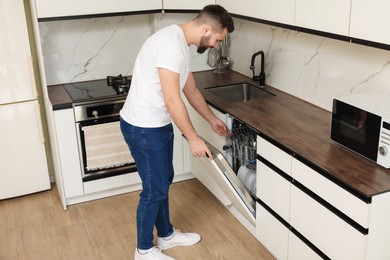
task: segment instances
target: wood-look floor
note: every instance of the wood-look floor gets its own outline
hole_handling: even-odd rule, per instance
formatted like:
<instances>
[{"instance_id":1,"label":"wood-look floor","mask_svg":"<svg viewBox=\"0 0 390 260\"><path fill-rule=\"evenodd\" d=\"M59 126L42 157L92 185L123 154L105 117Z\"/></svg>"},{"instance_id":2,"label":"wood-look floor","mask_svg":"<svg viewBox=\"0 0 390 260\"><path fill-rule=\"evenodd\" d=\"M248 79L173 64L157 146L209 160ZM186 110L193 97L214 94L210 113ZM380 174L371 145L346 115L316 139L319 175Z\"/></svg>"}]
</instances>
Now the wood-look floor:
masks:
<instances>
[{"instance_id":1,"label":"wood-look floor","mask_svg":"<svg viewBox=\"0 0 390 260\"><path fill-rule=\"evenodd\" d=\"M0 201L0 260L8 260L77 259L88 260L105 259L109 260L122 259L133 259L136 240L135 215L139 192L134 192L70 206L64 211L58 197L55 187L51 190L17 198ZM266 249L245 229L199 181L194 179L173 184L170 192L171 220L175 227L185 232L192 231L200 233L202 237L201 243L188 247L175 247L164 252L177 259L233 259L274 259Z\"/></svg>"}]
</instances>

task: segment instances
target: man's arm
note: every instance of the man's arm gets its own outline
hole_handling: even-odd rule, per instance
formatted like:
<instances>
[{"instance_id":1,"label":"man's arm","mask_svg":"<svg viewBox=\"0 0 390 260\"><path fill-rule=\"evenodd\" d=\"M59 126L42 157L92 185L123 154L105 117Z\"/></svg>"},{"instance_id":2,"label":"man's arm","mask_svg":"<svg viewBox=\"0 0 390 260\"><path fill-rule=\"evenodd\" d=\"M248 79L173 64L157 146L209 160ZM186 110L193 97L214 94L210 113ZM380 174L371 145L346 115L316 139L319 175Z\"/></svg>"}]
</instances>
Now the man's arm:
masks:
<instances>
[{"instance_id":1,"label":"man's arm","mask_svg":"<svg viewBox=\"0 0 390 260\"><path fill-rule=\"evenodd\" d=\"M180 92L180 81L179 74L175 72L165 69L159 67L159 74L164 100L169 113L172 119L176 125L189 142L190 148L194 156L198 157L203 157L207 155L212 159L212 155L204 141L198 136L191 122L185 105L181 97Z\"/></svg>"},{"instance_id":2,"label":"man's arm","mask_svg":"<svg viewBox=\"0 0 390 260\"><path fill-rule=\"evenodd\" d=\"M204 119L208 121L212 128L215 133L222 136L227 136L231 134L225 124L219 119L215 115L210 109L205 100L202 94L197 87L192 73L190 73L188 77L187 81L184 87L183 92L191 105Z\"/></svg>"}]
</instances>

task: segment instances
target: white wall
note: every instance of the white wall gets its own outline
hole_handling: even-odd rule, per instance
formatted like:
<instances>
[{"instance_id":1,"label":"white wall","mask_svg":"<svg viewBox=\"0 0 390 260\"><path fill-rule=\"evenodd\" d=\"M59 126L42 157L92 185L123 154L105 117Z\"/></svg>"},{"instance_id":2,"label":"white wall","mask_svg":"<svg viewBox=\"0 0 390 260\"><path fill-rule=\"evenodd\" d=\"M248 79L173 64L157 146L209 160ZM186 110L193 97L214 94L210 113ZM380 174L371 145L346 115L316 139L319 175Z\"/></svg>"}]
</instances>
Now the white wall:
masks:
<instances>
[{"instance_id":1,"label":"white wall","mask_svg":"<svg viewBox=\"0 0 390 260\"><path fill-rule=\"evenodd\" d=\"M340 41L246 21L235 18L236 29L231 36L231 57L234 62L233 69L251 77L249 67L252 54L260 50L264 50L266 55L265 63L266 83L283 91L326 109L330 111L333 97L372 90L378 90L390 94L390 52ZM54 84L104 78L108 75L131 75L135 58L142 44L151 33L167 25L184 23L194 18L196 14L155 14L120 17L112 17L39 23L48 85ZM208 54L201 55L196 53L196 49L192 47L192 67L194 71L211 69L206 63ZM256 74L260 68L260 57L256 57Z\"/></svg>"}]
</instances>

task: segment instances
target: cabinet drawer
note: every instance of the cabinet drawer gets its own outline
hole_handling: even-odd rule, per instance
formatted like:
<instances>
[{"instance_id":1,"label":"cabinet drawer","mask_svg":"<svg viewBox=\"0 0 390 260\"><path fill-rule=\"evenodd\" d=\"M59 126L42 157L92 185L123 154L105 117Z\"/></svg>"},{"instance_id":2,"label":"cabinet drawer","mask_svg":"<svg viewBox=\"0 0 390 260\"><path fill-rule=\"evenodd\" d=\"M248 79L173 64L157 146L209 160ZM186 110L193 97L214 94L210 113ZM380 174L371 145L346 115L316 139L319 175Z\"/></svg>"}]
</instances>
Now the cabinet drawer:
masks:
<instances>
[{"instance_id":1,"label":"cabinet drawer","mask_svg":"<svg viewBox=\"0 0 390 260\"><path fill-rule=\"evenodd\" d=\"M267 249L275 257L280 260L286 260L288 252L288 240L289 232L288 228L279 221L263 207L258 203L256 205L256 237Z\"/></svg>"},{"instance_id":2,"label":"cabinet drawer","mask_svg":"<svg viewBox=\"0 0 390 260\"><path fill-rule=\"evenodd\" d=\"M289 218L289 209L290 187L290 182L260 161L257 159L257 192L256 196L266 204L274 211L286 221L288 222Z\"/></svg>"},{"instance_id":3,"label":"cabinet drawer","mask_svg":"<svg viewBox=\"0 0 390 260\"><path fill-rule=\"evenodd\" d=\"M368 229L370 206L372 204L368 204L333 182L329 180L317 172L301 162L294 158L292 160L292 169L291 173L293 178L299 182L333 206L355 221L363 227Z\"/></svg>"},{"instance_id":4,"label":"cabinet drawer","mask_svg":"<svg viewBox=\"0 0 390 260\"><path fill-rule=\"evenodd\" d=\"M291 260L303 260L307 259L314 260L319 260L324 259L314 251L301 240L292 232L289 232L289 238L288 259Z\"/></svg>"},{"instance_id":5,"label":"cabinet drawer","mask_svg":"<svg viewBox=\"0 0 390 260\"><path fill-rule=\"evenodd\" d=\"M279 148L264 139L259 136L257 136L257 154L258 154L279 168L283 171L288 174L290 174L291 168L291 155L283 151Z\"/></svg>"},{"instance_id":6,"label":"cabinet drawer","mask_svg":"<svg viewBox=\"0 0 390 260\"><path fill-rule=\"evenodd\" d=\"M326 255L332 259L355 259L353 260L363 259L364 255L367 236L363 234L346 222L327 209L292 184L291 189L290 212L290 225L294 228Z\"/></svg>"}]
</instances>

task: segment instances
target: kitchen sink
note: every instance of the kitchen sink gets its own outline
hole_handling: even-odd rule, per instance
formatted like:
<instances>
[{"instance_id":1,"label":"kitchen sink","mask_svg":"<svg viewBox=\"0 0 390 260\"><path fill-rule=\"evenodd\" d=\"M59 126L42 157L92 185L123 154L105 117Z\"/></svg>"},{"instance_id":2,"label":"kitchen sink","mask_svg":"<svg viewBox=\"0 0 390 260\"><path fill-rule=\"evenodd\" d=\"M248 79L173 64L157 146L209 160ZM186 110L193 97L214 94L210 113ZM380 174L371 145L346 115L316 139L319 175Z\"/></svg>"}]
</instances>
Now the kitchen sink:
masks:
<instances>
[{"instance_id":1,"label":"kitchen sink","mask_svg":"<svg viewBox=\"0 0 390 260\"><path fill-rule=\"evenodd\" d=\"M244 102L257 99L273 97L275 95L249 83L240 83L236 84L226 85L206 88L206 91L215 95L223 99L228 102Z\"/></svg>"}]
</instances>

